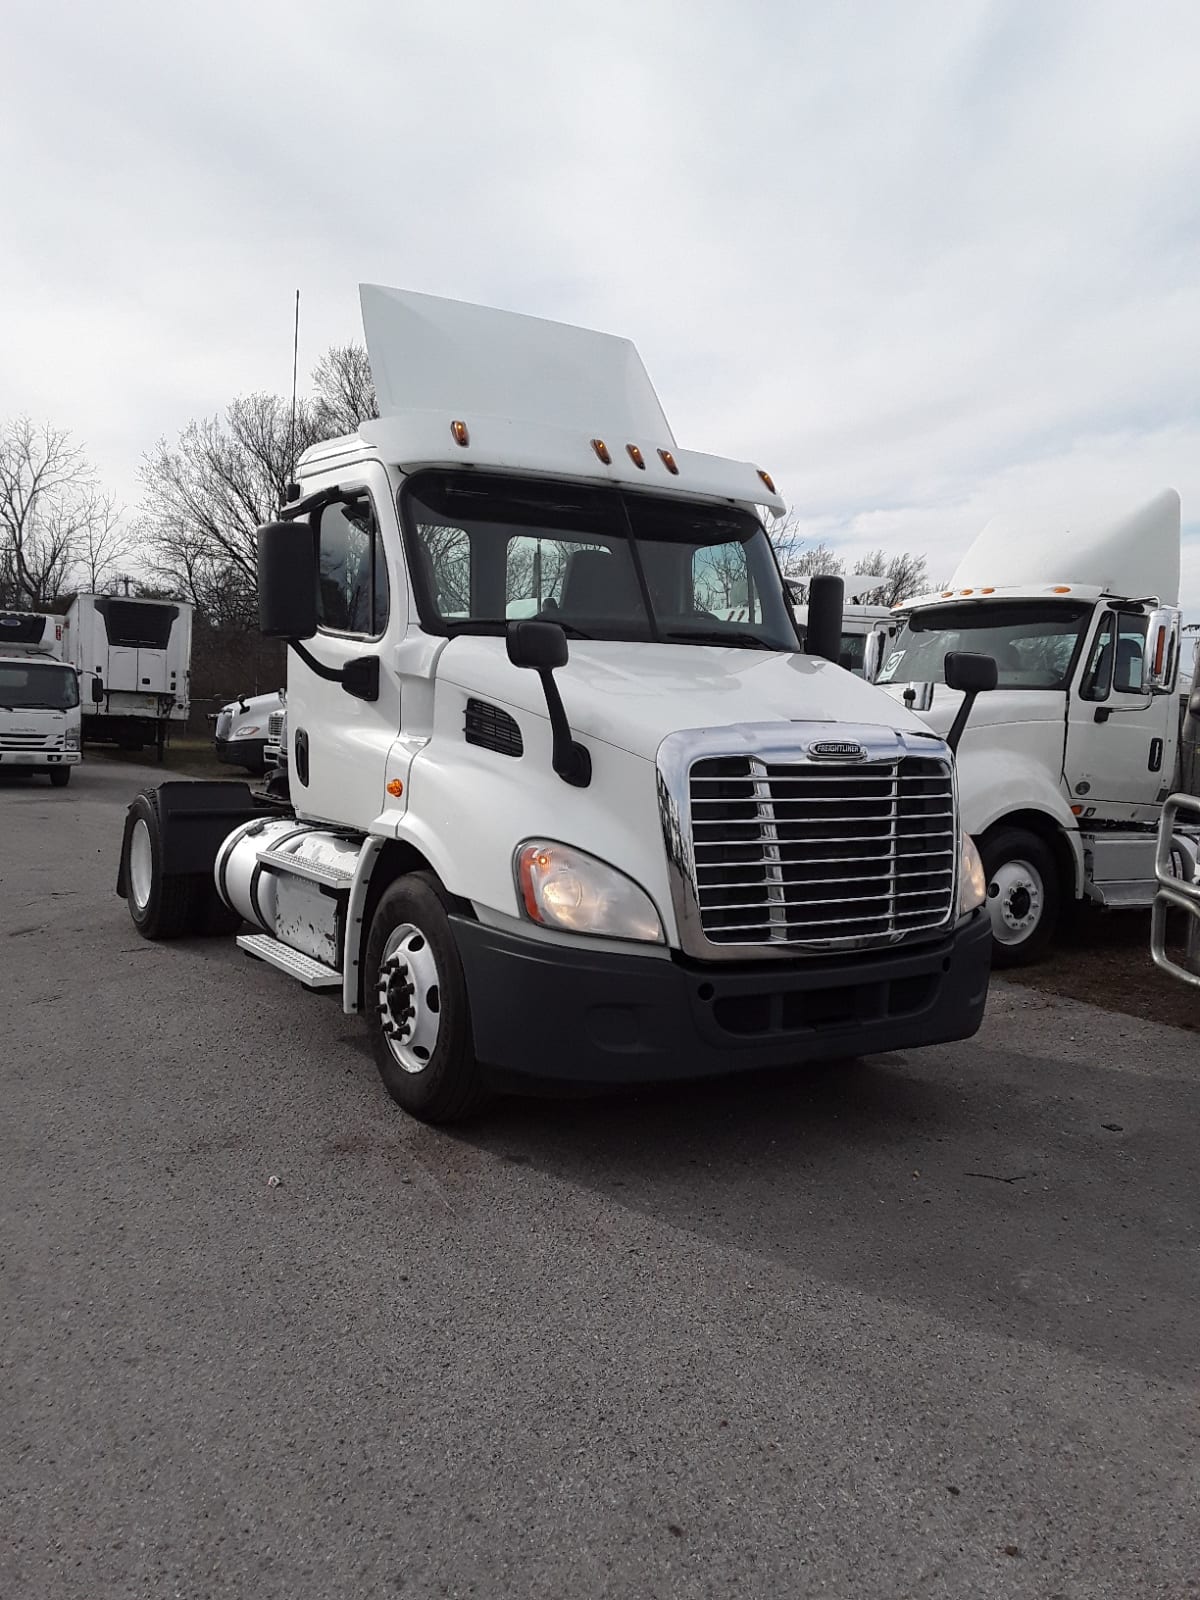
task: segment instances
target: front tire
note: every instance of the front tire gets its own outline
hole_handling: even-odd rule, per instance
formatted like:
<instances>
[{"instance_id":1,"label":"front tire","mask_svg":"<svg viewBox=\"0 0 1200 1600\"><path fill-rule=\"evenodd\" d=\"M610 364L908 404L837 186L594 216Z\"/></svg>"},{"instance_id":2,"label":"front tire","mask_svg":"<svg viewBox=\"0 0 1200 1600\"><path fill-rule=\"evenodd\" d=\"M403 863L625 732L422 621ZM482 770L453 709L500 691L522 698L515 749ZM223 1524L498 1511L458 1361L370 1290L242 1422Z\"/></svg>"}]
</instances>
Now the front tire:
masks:
<instances>
[{"instance_id":1,"label":"front tire","mask_svg":"<svg viewBox=\"0 0 1200 1600\"><path fill-rule=\"evenodd\" d=\"M451 1123L470 1115L486 1099L486 1090L475 1054L465 978L440 886L431 873L413 873L400 878L383 893L372 920L364 964L365 1010L375 1060L388 1093L408 1114L430 1123Z\"/></svg>"},{"instance_id":2,"label":"front tire","mask_svg":"<svg viewBox=\"0 0 1200 1600\"><path fill-rule=\"evenodd\" d=\"M1055 933L1060 914L1061 894L1057 865L1050 847L1034 833L1019 828L1002 828L979 843L987 882L987 905L993 933L993 965L998 968L1028 965L1040 961Z\"/></svg>"},{"instance_id":3,"label":"front tire","mask_svg":"<svg viewBox=\"0 0 1200 1600\"><path fill-rule=\"evenodd\" d=\"M51 785L60 788L64 788L69 784L71 776L71 766L50 768L48 775Z\"/></svg>"}]
</instances>

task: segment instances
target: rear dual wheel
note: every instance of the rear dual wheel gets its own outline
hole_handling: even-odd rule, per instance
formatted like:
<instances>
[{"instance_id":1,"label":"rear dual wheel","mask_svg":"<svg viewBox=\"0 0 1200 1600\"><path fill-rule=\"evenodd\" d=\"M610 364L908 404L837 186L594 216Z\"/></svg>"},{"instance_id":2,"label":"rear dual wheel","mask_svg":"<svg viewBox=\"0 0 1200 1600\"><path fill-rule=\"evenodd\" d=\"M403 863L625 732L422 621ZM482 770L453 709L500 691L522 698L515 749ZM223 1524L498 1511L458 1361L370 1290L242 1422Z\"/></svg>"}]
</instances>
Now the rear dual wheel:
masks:
<instances>
[{"instance_id":1,"label":"rear dual wheel","mask_svg":"<svg viewBox=\"0 0 1200 1600\"><path fill-rule=\"evenodd\" d=\"M230 933L240 925L242 919L221 901L210 874L170 874L166 873L162 821L156 791L144 790L132 803L123 846L123 879L130 916L139 933L151 942L182 937Z\"/></svg>"}]
</instances>

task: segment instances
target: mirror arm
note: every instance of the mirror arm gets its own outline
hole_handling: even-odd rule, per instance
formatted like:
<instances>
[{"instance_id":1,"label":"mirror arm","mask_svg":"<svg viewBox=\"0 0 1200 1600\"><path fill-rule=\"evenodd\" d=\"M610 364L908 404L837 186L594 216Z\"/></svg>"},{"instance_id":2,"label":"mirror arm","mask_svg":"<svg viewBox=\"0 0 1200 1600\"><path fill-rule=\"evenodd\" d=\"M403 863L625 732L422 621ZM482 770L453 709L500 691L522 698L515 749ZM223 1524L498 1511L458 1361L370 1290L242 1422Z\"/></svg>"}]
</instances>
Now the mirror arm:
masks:
<instances>
[{"instance_id":1,"label":"mirror arm","mask_svg":"<svg viewBox=\"0 0 1200 1600\"><path fill-rule=\"evenodd\" d=\"M342 669L328 667L317 660L307 649L301 641L293 639L287 641L288 646L293 649L304 664L318 676L326 681L342 683L343 679Z\"/></svg>"},{"instance_id":2,"label":"mirror arm","mask_svg":"<svg viewBox=\"0 0 1200 1600\"><path fill-rule=\"evenodd\" d=\"M979 691L974 689L965 692L948 733L947 742L952 751L957 752L960 741Z\"/></svg>"},{"instance_id":3,"label":"mirror arm","mask_svg":"<svg viewBox=\"0 0 1200 1600\"><path fill-rule=\"evenodd\" d=\"M573 739L559 690L551 669L542 669L538 674L546 699L553 740L552 766L555 772L563 781L576 787L586 787L590 784L592 772L590 754L587 748Z\"/></svg>"}]
</instances>

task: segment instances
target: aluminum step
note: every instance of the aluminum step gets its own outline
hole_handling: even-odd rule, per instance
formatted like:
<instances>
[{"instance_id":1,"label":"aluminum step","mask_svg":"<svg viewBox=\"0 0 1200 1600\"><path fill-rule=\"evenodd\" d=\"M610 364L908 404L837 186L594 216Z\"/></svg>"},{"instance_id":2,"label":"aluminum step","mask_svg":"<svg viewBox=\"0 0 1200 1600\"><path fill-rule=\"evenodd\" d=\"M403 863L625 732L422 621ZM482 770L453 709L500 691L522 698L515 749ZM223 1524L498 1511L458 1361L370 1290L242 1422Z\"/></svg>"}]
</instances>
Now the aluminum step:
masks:
<instances>
[{"instance_id":1,"label":"aluminum step","mask_svg":"<svg viewBox=\"0 0 1200 1600\"><path fill-rule=\"evenodd\" d=\"M349 890L353 874L337 867L298 858L286 850L276 851L269 850L261 853L259 860L264 867L290 873L296 877L338 890Z\"/></svg>"},{"instance_id":2,"label":"aluminum step","mask_svg":"<svg viewBox=\"0 0 1200 1600\"><path fill-rule=\"evenodd\" d=\"M297 979L306 987L313 989L342 987L342 974L266 934L239 935L236 944L250 955L271 965Z\"/></svg>"}]
</instances>

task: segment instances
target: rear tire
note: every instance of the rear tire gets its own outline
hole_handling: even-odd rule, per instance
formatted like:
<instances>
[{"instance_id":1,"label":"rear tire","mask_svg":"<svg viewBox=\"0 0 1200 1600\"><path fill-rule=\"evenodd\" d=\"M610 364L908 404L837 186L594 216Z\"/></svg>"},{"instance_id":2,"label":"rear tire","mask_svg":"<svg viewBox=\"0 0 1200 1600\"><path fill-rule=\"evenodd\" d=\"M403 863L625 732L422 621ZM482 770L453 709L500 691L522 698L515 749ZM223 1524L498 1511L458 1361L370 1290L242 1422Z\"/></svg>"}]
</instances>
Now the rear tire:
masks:
<instances>
[{"instance_id":1,"label":"rear tire","mask_svg":"<svg viewBox=\"0 0 1200 1600\"><path fill-rule=\"evenodd\" d=\"M241 917L227 907L218 895L210 873L168 875L164 872L162 829L157 792L147 789L137 796L131 807L123 847L123 879L130 916L139 933L149 941L228 934L241 925Z\"/></svg>"},{"instance_id":2,"label":"rear tire","mask_svg":"<svg viewBox=\"0 0 1200 1600\"><path fill-rule=\"evenodd\" d=\"M475 1054L466 982L439 883L432 874L421 872L402 876L383 893L372 920L364 964L364 1008L376 1063L388 1094L410 1115L431 1123L452 1123L471 1115L488 1096Z\"/></svg>"},{"instance_id":3,"label":"rear tire","mask_svg":"<svg viewBox=\"0 0 1200 1600\"><path fill-rule=\"evenodd\" d=\"M71 766L50 768L48 775L51 785L60 788L65 788L69 784L71 776Z\"/></svg>"},{"instance_id":4,"label":"rear tire","mask_svg":"<svg viewBox=\"0 0 1200 1600\"><path fill-rule=\"evenodd\" d=\"M1037 835L1024 829L1003 827L979 842L987 883L987 907L993 930L993 966L1000 968L1033 964L1042 958L1058 926L1061 903L1061 891L1057 865L1051 848Z\"/></svg>"}]
</instances>

